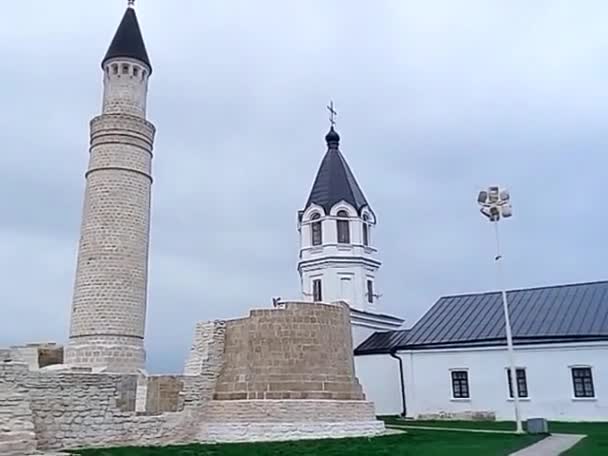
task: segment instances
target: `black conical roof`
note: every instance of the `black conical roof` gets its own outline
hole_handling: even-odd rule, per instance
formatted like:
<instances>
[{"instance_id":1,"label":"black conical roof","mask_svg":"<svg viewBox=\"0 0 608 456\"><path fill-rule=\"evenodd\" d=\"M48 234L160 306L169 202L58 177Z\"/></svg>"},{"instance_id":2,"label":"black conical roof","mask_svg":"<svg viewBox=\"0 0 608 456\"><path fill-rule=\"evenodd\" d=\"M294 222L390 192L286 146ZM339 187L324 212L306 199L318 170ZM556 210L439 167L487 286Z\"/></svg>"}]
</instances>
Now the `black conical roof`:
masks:
<instances>
[{"instance_id":1,"label":"black conical roof","mask_svg":"<svg viewBox=\"0 0 608 456\"><path fill-rule=\"evenodd\" d=\"M339 136L332 126L326 137L328 148L327 152L322 161L304 210L308 209L312 204L316 204L324 208L325 212L329 213L332 207L337 203L341 201L347 202L360 212L362 208L369 205L364 195L346 161L339 149Z\"/></svg>"},{"instance_id":2,"label":"black conical roof","mask_svg":"<svg viewBox=\"0 0 608 456\"><path fill-rule=\"evenodd\" d=\"M108 59L120 57L125 57L135 59L145 63L152 71L152 67L146 49L136 14L134 9L129 6L126 11L107 52L102 62L102 67Z\"/></svg>"}]
</instances>

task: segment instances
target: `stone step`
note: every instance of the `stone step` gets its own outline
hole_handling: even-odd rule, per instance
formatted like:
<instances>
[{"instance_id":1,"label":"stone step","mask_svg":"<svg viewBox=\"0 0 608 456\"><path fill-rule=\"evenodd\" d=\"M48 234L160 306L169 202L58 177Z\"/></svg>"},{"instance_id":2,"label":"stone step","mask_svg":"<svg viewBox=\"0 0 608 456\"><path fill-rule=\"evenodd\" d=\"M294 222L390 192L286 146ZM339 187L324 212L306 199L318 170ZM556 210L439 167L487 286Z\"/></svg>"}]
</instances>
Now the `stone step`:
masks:
<instances>
[{"instance_id":1,"label":"stone step","mask_svg":"<svg viewBox=\"0 0 608 456\"><path fill-rule=\"evenodd\" d=\"M35 441L35 436L34 432L22 431L15 431L13 432L0 432L0 443L6 442L23 441Z\"/></svg>"},{"instance_id":2,"label":"stone step","mask_svg":"<svg viewBox=\"0 0 608 456\"><path fill-rule=\"evenodd\" d=\"M35 441L29 440L17 440L13 441L0 442L0 455L5 456L14 456L34 453L36 449L36 445Z\"/></svg>"},{"instance_id":3,"label":"stone step","mask_svg":"<svg viewBox=\"0 0 608 456\"><path fill-rule=\"evenodd\" d=\"M277 400L281 399L288 400L365 400L365 395L361 392L354 391L352 392L340 392L318 391L305 392L299 391L279 391L253 392L242 391L240 392L233 392L215 393L213 397L216 400L237 400L256 399Z\"/></svg>"}]
</instances>

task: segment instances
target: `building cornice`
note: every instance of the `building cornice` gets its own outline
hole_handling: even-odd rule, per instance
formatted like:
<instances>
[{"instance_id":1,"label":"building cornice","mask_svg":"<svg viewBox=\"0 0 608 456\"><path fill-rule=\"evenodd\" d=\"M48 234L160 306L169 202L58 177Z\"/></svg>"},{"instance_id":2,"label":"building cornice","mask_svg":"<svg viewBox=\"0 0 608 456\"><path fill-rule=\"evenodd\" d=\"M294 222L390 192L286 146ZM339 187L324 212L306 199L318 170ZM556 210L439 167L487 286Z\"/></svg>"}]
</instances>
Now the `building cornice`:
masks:
<instances>
[{"instance_id":1,"label":"building cornice","mask_svg":"<svg viewBox=\"0 0 608 456\"><path fill-rule=\"evenodd\" d=\"M357 264L362 263L373 268L379 268L382 264L380 261L362 256L325 256L325 257L314 259L302 260L298 262L298 272L307 267L340 265Z\"/></svg>"}]
</instances>

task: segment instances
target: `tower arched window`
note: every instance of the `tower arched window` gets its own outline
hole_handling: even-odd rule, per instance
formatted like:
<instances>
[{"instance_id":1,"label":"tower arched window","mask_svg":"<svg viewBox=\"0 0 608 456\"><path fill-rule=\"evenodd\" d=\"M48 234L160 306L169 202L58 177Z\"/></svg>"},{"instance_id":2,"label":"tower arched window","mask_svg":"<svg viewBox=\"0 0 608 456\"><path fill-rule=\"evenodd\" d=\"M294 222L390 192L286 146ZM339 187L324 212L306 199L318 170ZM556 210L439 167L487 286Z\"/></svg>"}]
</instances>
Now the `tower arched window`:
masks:
<instances>
[{"instance_id":1,"label":"tower arched window","mask_svg":"<svg viewBox=\"0 0 608 456\"><path fill-rule=\"evenodd\" d=\"M320 219L321 217L319 213L314 213L311 217L312 222L311 225L311 241L313 246L317 246L322 244L322 223Z\"/></svg>"},{"instance_id":2,"label":"tower arched window","mask_svg":"<svg viewBox=\"0 0 608 456\"><path fill-rule=\"evenodd\" d=\"M345 244L350 244L350 230L348 217L348 213L343 210L337 212L338 221L337 222L337 239L338 243Z\"/></svg>"},{"instance_id":3,"label":"tower arched window","mask_svg":"<svg viewBox=\"0 0 608 456\"><path fill-rule=\"evenodd\" d=\"M366 213L363 217L363 223L362 227L363 231L362 233L363 243L364 247L369 245L369 228L370 230L369 223L369 217Z\"/></svg>"}]
</instances>

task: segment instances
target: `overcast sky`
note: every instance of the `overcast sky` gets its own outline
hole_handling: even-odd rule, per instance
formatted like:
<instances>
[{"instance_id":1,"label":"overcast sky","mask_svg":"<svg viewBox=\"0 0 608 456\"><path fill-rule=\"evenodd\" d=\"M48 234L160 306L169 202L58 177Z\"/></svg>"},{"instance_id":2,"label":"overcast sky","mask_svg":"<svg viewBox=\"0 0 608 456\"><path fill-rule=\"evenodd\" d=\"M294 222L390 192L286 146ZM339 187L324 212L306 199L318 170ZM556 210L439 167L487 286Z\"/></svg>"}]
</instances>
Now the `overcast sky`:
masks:
<instances>
[{"instance_id":1,"label":"overcast sky","mask_svg":"<svg viewBox=\"0 0 608 456\"><path fill-rule=\"evenodd\" d=\"M335 100L341 148L378 217L375 239L384 263L379 273L380 311L405 317L410 325L442 295L494 289L493 229L479 214L475 199L478 189L496 183L511 188L515 216L502 224L507 285L518 287L606 279L606 179L608 163L608 34L605 27L608 3L600 1L363 1L137 0L137 10L154 71L149 92L149 119L159 128L155 148L149 295L146 341L150 371L181 372L196 321L244 316L251 307L269 306L271 297L298 298L296 213L304 204L325 149L328 100ZM99 65L125 9L126 0L22 0L1 3L0 19L0 345L67 338L88 148L88 121L100 112L102 74Z\"/></svg>"}]
</instances>

